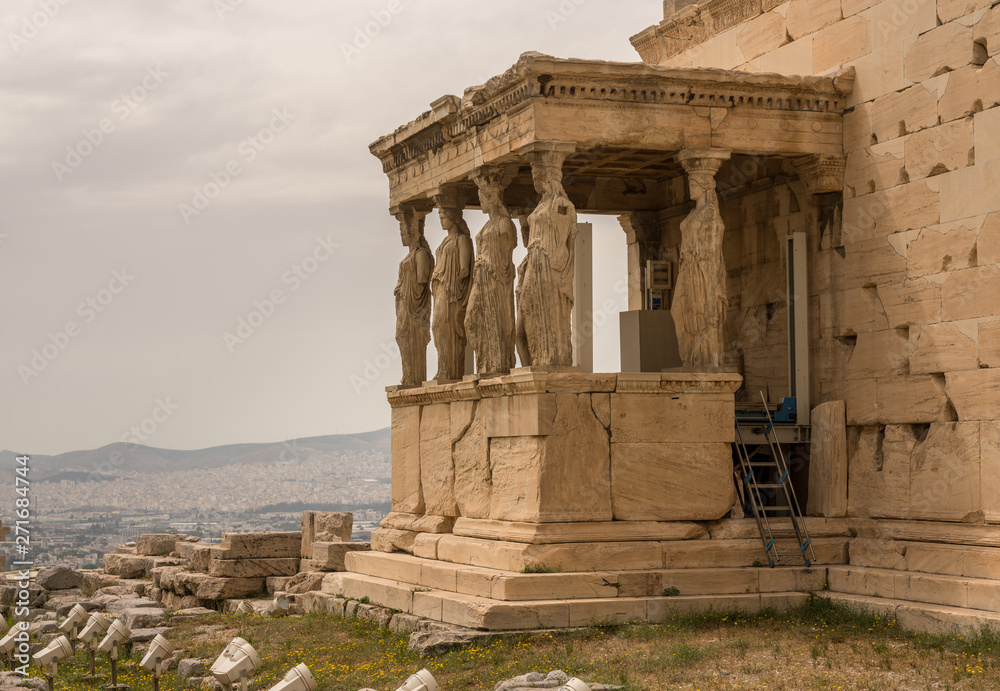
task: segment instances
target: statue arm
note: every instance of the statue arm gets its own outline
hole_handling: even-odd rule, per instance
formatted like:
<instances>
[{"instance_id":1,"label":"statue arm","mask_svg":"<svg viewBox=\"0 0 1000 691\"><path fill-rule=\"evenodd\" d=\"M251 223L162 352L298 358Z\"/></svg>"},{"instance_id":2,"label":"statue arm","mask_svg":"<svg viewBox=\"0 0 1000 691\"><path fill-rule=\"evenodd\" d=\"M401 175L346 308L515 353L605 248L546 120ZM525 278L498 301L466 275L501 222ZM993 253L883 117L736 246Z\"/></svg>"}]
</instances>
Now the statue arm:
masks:
<instances>
[{"instance_id":1,"label":"statue arm","mask_svg":"<svg viewBox=\"0 0 1000 691\"><path fill-rule=\"evenodd\" d=\"M430 282L431 276L433 269L433 262L428 250L421 250L417 252L416 261L416 275L418 284L424 285Z\"/></svg>"},{"instance_id":2,"label":"statue arm","mask_svg":"<svg viewBox=\"0 0 1000 691\"><path fill-rule=\"evenodd\" d=\"M460 266L459 275L459 279L465 279L471 274L473 263L473 247L471 239L463 236L459 243L459 262Z\"/></svg>"}]
</instances>

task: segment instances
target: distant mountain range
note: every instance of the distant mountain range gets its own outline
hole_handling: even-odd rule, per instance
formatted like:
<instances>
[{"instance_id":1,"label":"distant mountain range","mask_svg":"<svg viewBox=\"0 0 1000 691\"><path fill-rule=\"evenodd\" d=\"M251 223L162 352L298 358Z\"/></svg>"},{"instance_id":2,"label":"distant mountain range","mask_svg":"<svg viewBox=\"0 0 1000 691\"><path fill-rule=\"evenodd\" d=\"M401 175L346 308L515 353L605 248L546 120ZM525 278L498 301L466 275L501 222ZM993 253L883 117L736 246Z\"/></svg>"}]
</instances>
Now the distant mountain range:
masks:
<instances>
[{"instance_id":1,"label":"distant mountain range","mask_svg":"<svg viewBox=\"0 0 1000 691\"><path fill-rule=\"evenodd\" d=\"M349 451L375 450L390 453L390 429L386 428L372 432L359 434L322 436L272 443L226 445L198 450L171 450L119 442L93 450L67 452L52 456L30 454L31 460L30 466L33 479L41 481L73 480L78 482L108 480L111 475L122 472L158 473L217 468L233 464L256 465L303 459L315 454L334 457ZM9 471L15 467L15 458L22 454L9 451L0 451L0 470Z\"/></svg>"}]
</instances>

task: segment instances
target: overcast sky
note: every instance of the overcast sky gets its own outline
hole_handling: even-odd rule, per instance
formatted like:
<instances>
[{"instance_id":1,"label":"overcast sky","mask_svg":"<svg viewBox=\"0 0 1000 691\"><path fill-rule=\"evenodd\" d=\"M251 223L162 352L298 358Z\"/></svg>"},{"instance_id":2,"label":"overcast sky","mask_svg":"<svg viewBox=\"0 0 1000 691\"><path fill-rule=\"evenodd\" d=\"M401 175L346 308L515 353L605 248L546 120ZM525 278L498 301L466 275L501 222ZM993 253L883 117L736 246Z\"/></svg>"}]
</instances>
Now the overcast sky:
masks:
<instances>
[{"instance_id":1,"label":"overcast sky","mask_svg":"<svg viewBox=\"0 0 1000 691\"><path fill-rule=\"evenodd\" d=\"M4 0L0 49L0 392L0 449L42 454L99 447L126 437L159 448L191 448L373 430L390 424L384 388L399 381L399 361L385 357L394 334L393 289L402 249L396 221L387 213L387 181L367 145L428 109L430 102L507 70L522 52L533 50L558 56L639 61L627 38L663 18L658 0L243 0ZM595 230L595 303L626 304L613 287L625 274L624 235L613 218L597 218ZM597 331L596 369L617 372L617 315ZM435 249L442 235L436 215L428 221L428 238ZM484 223L479 212L469 212L473 235ZM268 313L238 330L256 308ZM271 310L266 303L276 290L283 300Z\"/></svg>"}]
</instances>

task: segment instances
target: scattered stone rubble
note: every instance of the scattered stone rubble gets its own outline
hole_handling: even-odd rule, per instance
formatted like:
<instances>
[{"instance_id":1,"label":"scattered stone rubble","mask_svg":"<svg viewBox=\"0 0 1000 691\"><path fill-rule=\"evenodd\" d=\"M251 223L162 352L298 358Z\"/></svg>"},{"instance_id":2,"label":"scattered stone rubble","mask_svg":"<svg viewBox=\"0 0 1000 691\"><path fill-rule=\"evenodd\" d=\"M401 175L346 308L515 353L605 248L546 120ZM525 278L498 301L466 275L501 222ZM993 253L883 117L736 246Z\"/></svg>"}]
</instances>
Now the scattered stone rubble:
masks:
<instances>
[{"instance_id":1,"label":"scattered stone rubble","mask_svg":"<svg viewBox=\"0 0 1000 691\"><path fill-rule=\"evenodd\" d=\"M279 592L294 597L321 588L324 574L344 570L347 552L371 550L370 543L351 543L350 539L353 526L352 513L306 511L303 515L301 532L227 533L220 544L205 543L196 538L180 534L142 535L133 546L119 547L115 553L104 556L104 574L88 574L86 580L93 591L116 585L118 579L142 582L126 584L139 594L165 607L177 609L201 607L222 611L236 609L231 602L246 599L265 601Z\"/></svg>"},{"instance_id":2,"label":"scattered stone rubble","mask_svg":"<svg viewBox=\"0 0 1000 691\"><path fill-rule=\"evenodd\" d=\"M409 649L427 658L501 634L468 629L421 618L387 608L322 592L324 579L342 569L346 551L370 549L369 543L348 543L352 527L352 514L305 512L301 532L225 534L220 545L202 543L196 538L177 534L145 535L105 556L105 570L82 572L63 567L44 569L36 574L31 590L30 629L35 641L32 652L59 636L58 625L76 604L89 612L102 611L121 619L131 631L135 651L141 653L155 636L168 632L169 627L195 618L236 611L241 602L249 602L256 614L265 614L277 594L291 602L290 613L322 612L371 621L396 632L411 632ZM219 690L219 683L206 673L210 660L185 657L187 651L179 650L164 662L164 670L174 670L188 688ZM558 671L547 674L533 673L498 684L494 691L517 691L560 687L569 677ZM44 681L0 671L0 691L28 686L43 691ZM0 586L0 603L11 605L15 596L15 586ZM618 687L590 685L596 691L609 691Z\"/></svg>"}]
</instances>

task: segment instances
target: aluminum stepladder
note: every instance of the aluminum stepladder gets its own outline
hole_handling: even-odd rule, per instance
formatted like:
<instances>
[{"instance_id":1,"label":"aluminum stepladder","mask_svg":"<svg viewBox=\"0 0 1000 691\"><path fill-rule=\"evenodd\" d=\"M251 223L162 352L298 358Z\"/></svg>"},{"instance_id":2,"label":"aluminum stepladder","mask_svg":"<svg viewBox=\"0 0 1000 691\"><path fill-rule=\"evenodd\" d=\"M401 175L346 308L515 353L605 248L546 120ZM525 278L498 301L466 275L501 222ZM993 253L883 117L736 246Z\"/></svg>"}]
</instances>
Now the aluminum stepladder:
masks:
<instances>
[{"instance_id":1,"label":"aluminum stepladder","mask_svg":"<svg viewBox=\"0 0 1000 691\"><path fill-rule=\"evenodd\" d=\"M772 569L780 559L774 534L769 519L769 513L776 518L783 512L789 518L802 557L806 566L810 566L816 557L791 480L789 467L774 429L775 423L762 391L763 415L747 418L736 417L736 448L740 465L740 475L746 495L758 527L769 565ZM745 442L742 428L746 427L763 427L761 434L766 439L769 453L761 453L757 450L751 451ZM779 490L783 492L786 504L776 506L765 499L771 498L761 493L767 491L777 494ZM772 478L765 481L758 481L758 475L764 475L764 470L770 471Z\"/></svg>"}]
</instances>

